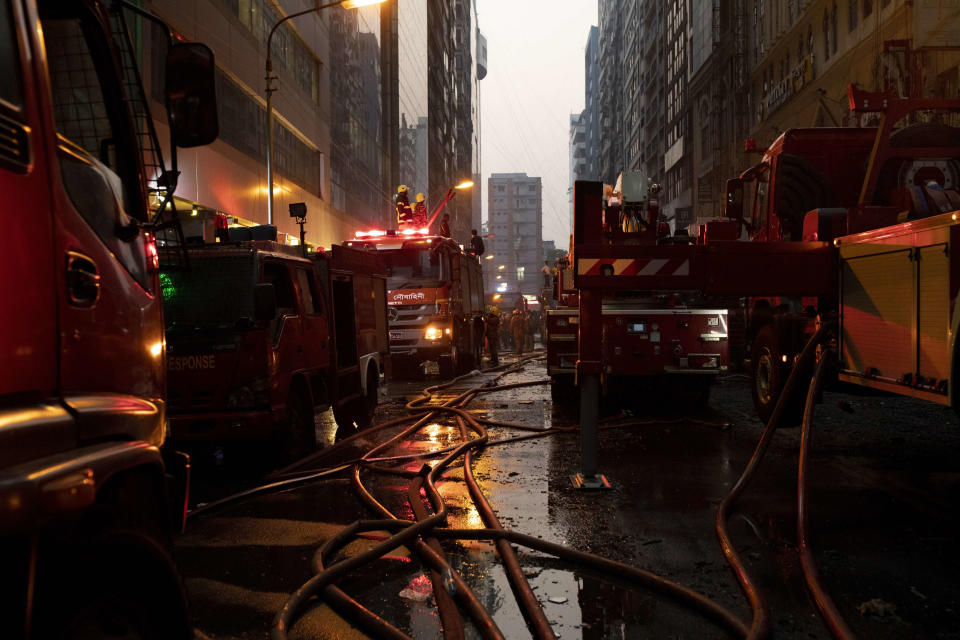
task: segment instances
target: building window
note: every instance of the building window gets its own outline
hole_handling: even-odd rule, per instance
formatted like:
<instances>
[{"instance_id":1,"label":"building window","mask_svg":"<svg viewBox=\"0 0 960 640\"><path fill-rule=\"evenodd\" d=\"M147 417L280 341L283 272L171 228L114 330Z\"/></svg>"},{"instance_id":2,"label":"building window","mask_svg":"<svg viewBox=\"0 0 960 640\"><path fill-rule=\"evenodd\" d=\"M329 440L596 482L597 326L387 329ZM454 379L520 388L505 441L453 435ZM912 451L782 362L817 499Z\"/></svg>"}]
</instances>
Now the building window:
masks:
<instances>
[{"instance_id":1,"label":"building window","mask_svg":"<svg viewBox=\"0 0 960 640\"><path fill-rule=\"evenodd\" d=\"M525 267L521 266L519 266L516 271L517 275L517 281L523 281L525 278Z\"/></svg>"},{"instance_id":2,"label":"building window","mask_svg":"<svg viewBox=\"0 0 960 640\"><path fill-rule=\"evenodd\" d=\"M283 25L275 31L271 46L271 54L277 70L285 69L293 76L296 82L311 98L314 103L319 103L319 62L307 45L302 42L289 25ZM258 41L261 46L265 46L271 29L282 18L268 0L238 0L226 3L233 13Z\"/></svg>"},{"instance_id":3,"label":"building window","mask_svg":"<svg viewBox=\"0 0 960 640\"><path fill-rule=\"evenodd\" d=\"M858 20L858 4L859 0L849 0L849 15L848 30L851 31L856 28Z\"/></svg>"}]
</instances>

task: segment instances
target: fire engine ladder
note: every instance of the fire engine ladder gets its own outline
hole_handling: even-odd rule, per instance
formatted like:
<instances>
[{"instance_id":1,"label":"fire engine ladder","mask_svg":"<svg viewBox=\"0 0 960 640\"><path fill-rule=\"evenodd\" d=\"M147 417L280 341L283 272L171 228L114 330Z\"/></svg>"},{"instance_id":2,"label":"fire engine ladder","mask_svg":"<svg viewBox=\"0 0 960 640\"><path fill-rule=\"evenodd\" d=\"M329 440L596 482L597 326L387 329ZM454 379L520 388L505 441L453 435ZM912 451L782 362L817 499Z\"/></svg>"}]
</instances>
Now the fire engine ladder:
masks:
<instances>
[{"instance_id":1,"label":"fire engine ladder","mask_svg":"<svg viewBox=\"0 0 960 640\"><path fill-rule=\"evenodd\" d=\"M608 488L609 484L597 468L597 427L600 389L606 366L602 359L602 302L604 295L620 291L698 291L706 295L727 296L801 296L836 297L838 287L838 259L836 249L828 242L761 242L719 241L707 244L636 244L629 234L603 232L602 182L576 181L574 188L574 234L571 262L575 287L579 292L579 327L577 377L580 394L581 473L571 478L577 488Z\"/></svg>"},{"instance_id":2,"label":"fire engine ladder","mask_svg":"<svg viewBox=\"0 0 960 640\"><path fill-rule=\"evenodd\" d=\"M182 228L173 197L177 184L179 172L176 166L176 153L171 140L171 155L174 165L170 170L166 169L162 154L162 150L150 112L133 43L123 9L129 9L135 12L138 18L152 18L124 2L115 2L110 11L112 32L119 49L124 90L135 126L138 143L142 153L147 183L146 187L153 212L152 233L156 237L161 269L184 269L188 267L188 261ZM170 43L169 31L167 30L167 47Z\"/></svg>"}]
</instances>

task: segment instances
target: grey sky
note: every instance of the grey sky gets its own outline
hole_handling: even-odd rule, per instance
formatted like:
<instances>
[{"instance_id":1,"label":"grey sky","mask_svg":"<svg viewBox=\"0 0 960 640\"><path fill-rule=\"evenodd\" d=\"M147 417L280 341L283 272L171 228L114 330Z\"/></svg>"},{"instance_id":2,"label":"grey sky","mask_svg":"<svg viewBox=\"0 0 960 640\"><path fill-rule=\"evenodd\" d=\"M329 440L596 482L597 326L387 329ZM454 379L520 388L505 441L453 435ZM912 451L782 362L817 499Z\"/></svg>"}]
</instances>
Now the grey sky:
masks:
<instances>
[{"instance_id":1,"label":"grey sky","mask_svg":"<svg viewBox=\"0 0 960 640\"><path fill-rule=\"evenodd\" d=\"M488 75L481 82L481 135L484 220L487 215L487 179L491 173L522 172L543 178L543 238L556 241L558 248L566 248L570 231L568 195L569 179L568 143L570 113L580 113L584 104L584 50L590 26L597 23L597 0L477 0L478 23L488 42Z\"/></svg>"}]
</instances>

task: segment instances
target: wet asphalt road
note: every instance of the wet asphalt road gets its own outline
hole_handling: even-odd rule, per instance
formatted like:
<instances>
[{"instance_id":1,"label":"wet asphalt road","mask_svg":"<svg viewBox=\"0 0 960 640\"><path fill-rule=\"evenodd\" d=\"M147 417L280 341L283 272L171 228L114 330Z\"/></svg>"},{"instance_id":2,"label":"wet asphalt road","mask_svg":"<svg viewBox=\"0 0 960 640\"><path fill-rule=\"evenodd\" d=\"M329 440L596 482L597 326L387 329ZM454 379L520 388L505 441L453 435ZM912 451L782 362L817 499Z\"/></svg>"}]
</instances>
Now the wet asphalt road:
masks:
<instances>
[{"instance_id":1,"label":"wet asphalt road","mask_svg":"<svg viewBox=\"0 0 960 640\"><path fill-rule=\"evenodd\" d=\"M715 510L748 461L763 428L753 415L747 380L734 374L715 385L707 408L682 395L647 397L632 412L647 424L601 432L599 465L614 487L607 493L581 493L570 487L568 476L578 469L578 436L560 435L490 448L475 458L473 471L505 527L646 569L703 593L749 621L749 609L723 557L714 532ZM853 631L861 638L959 638L960 589L957 582L960 481L960 426L953 411L906 398L861 396L826 392L817 412L810 472L810 512L813 543L823 582ZM310 577L310 558L323 541L354 520L370 517L345 476L243 501L193 520L177 547L200 638L263 638L288 595ZM796 553L795 511L797 430L779 431L756 478L732 514L729 530L770 605L774 638L830 638L806 593ZM560 638L724 638L729 636L701 615L657 595L521 548L520 563ZM416 559L402 547L339 583L348 594L417 639L442 636L429 582ZM443 543L449 559L480 597L507 638L531 637L491 544L486 542ZM491 393L469 405L478 414L495 420L541 426L575 424L577 405L554 406L546 386ZM247 478L267 471L255 452L230 452L217 467L201 467L198 474L199 497L204 502L249 484ZM347 638L366 637L324 604L314 604L295 626L291 638ZM450 527L483 526L462 482L462 466L453 465L438 487L450 507ZM404 478L364 474L365 485L399 517L412 518ZM434 379L392 382L377 415L381 421L404 415L403 405ZM431 423L414 441L401 443L392 453L439 448L460 442L455 427ZM323 465L351 458L395 431L385 431L337 450ZM543 364L532 364L502 382L545 378ZM318 417L318 433L330 445L336 429L327 415ZM356 554L377 542L369 537L348 545L343 554ZM491 427L491 439L516 433ZM603 411L613 415L620 408L607 401ZM479 637L465 617L468 637ZM443 401L455 395L452 389L437 396Z\"/></svg>"}]
</instances>

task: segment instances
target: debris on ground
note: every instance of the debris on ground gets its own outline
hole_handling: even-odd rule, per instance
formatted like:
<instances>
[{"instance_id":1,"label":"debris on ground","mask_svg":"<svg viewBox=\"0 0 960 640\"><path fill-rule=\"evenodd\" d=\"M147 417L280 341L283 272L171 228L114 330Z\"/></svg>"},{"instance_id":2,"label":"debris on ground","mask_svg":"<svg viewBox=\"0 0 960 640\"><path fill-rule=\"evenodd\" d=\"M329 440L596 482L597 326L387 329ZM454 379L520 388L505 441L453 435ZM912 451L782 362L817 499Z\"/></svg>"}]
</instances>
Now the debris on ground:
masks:
<instances>
[{"instance_id":1,"label":"debris on ground","mask_svg":"<svg viewBox=\"0 0 960 640\"><path fill-rule=\"evenodd\" d=\"M567 602L568 598L560 596L548 596L548 601L555 604L563 604Z\"/></svg>"},{"instance_id":2,"label":"debris on ground","mask_svg":"<svg viewBox=\"0 0 960 640\"><path fill-rule=\"evenodd\" d=\"M431 595L405 588L398 593L400 598L414 602L422 603L427 602L430 598Z\"/></svg>"},{"instance_id":3,"label":"debris on ground","mask_svg":"<svg viewBox=\"0 0 960 640\"><path fill-rule=\"evenodd\" d=\"M896 605L885 601L880 598L874 598L859 604L859 613L864 616L873 616L881 618L897 618L896 613Z\"/></svg>"}]
</instances>

